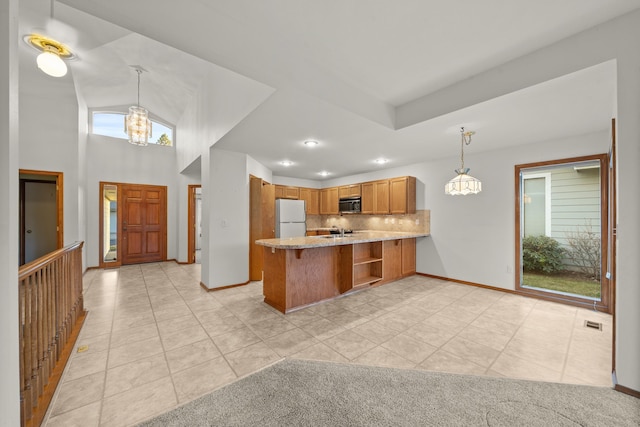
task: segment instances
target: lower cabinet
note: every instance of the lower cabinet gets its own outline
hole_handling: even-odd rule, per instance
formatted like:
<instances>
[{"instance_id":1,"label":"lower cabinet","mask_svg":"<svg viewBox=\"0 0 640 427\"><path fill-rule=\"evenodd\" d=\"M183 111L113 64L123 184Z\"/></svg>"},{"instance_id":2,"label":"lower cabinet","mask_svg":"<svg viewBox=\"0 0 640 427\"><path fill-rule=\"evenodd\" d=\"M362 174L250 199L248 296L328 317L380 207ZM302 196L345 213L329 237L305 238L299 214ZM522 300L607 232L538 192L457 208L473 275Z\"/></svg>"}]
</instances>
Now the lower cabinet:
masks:
<instances>
[{"instance_id":1,"label":"lower cabinet","mask_svg":"<svg viewBox=\"0 0 640 427\"><path fill-rule=\"evenodd\" d=\"M390 282L414 274L416 270L416 259L415 252L416 238L411 238L363 243L341 246L340 253L340 293L363 287Z\"/></svg>"},{"instance_id":2,"label":"lower cabinet","mask_svg":"<svg viewBox=\"0 0 640 427\"><path fill-rule=\"evenodd\" d=\"M416 273L416 238L409 238L407 239L402 239L402 268L401 273L403 277L406 276L412 275Z\"/></svg>"},{"instance_id":3,"label":"lower cabinet","mask_svg":"<svg viewBox=\"0 0 640 427\"><path fill-rule=\"evenodd\" d=\"M390 240L384 241L383 254L384 265L383 272L383 283L392 281L415 274L416 270L416 238L409 238L407 239Z\"/></svg>"}]
</instances>

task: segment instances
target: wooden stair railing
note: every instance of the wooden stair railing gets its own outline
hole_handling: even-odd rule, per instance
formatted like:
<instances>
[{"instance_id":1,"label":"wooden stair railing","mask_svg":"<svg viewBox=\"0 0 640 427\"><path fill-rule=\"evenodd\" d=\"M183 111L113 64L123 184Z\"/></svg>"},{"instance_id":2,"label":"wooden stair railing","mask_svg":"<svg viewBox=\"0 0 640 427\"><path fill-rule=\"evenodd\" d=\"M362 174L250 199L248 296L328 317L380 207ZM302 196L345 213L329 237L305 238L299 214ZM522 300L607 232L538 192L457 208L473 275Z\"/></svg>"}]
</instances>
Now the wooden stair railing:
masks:
<instances>
[{"instance_id":1,"label":"wooden stair railing","mask_svg":"<svg viewBox=\"0 0 640 427\"><path fill-rule=\"evenodd\" d=\"M21 426L39 426L43 419L83 321L86 315L83 304L82 267L82 252L83 242L77 242L62 249L56 250L19 268L19 312L20 388Z\"/></svg>"}]
</instances>

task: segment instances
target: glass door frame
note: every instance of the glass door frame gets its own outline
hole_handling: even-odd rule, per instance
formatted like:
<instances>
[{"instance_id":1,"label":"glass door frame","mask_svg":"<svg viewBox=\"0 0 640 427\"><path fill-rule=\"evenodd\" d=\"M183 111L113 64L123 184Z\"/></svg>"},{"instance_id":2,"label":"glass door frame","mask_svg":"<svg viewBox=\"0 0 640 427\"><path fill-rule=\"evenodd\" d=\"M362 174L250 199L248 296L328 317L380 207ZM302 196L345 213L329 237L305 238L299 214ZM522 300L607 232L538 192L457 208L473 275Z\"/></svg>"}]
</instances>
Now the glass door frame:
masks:
<instances>
[{"instance_id":1,"label":"glass door frame","mask_svg":"<svg viewBox=\"0 0 640 427\"><path fill-rule=\"evenodd\" d=\"M105 182L101 181L99 191L99 210L98 208L99 216L99 268L111 268L120 267L122 264L120 253L121 247L121 234L119 229L119 225L121 222L121 210L119 204L120 199L121 201L121 184L113 182ZM118 202L117 212L116 210L117 219L116 252L116 259L113 261L105 261L104 244L104 239L110 237L104 235L104 201L105 187L116 187L116 199Z\"/></svg>"},{"instance_id":2,"label":"glass door frame","mask_svg":"<svg viewBox=\"0 0 640 427\"><path fill-rule=\"evenodd\" d=\"M608 261L610 256L609 239L609 163L607 154L592 155L525 164L515 165L514 169L515 199L515 292L519 294L581 307L593 309L611 314L613 306L613 291L608 270L610 264ZM556 166L564 164L576 163L595 160L599 161L600 167L600 227L601 249L601 295L599 301L577 296L553 293L522 286L522 235L521 212L522 203L521 198L522 190L521 185L523 181L521 175L523 170Z\"/></svg>"}]
</instances>

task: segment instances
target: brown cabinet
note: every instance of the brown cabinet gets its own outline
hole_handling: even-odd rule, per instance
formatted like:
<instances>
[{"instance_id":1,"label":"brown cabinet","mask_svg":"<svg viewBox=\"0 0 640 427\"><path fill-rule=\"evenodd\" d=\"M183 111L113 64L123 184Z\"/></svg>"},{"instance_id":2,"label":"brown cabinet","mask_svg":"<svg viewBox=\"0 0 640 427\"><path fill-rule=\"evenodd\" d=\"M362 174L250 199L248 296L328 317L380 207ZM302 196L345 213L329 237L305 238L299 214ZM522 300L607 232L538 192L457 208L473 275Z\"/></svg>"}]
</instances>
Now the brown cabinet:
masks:
<instances>
[{"instance_id":1,"label":"brown cabinet","mask_svg":"<svg viewBox=\"0 0 640 427\"><path fill-rule=\"evenodd\" d=\"M275 199L299 199L299 188L297 187L289 186L275 185Z\"/></svg>"},{"instance_id":2,"label":"brown cabinet","mask_svg":"<svg viewBox=\"0 0 640 427\"><path fill-rule=\"evenodd\" d=\"M361 191L362 195L361 204L361 214L389 214L389 180L380 180L378 181L369 182L361 184Z\"/></svg>"},{"instance_id":3,"label":"brown cabinet","mask_svg":"<svg viewBox=\"0 0 640 427\"><path fill-rule=\"evenodd\" d=\"M389 180L389 197L390 207L389 212L392 214L411 214L416 212L416 178L407 176L405 177L394 178Z\"/></svg>"},{"instance_id":4,"label":"brown cabinet","mask_svg":"<svg viewBox=\"0 0 640 427\"><path fill-rule=\"evenodd\" d=\"M383 254L384 258L383 271L383 278L385 282L396 280L402 276L402 242L399 238L398 240L387 240L383 242Z\"/></svg>"},{"instance_id":5,"label":"brown cabinet","mask_svg":"<svg viewBox=\"0 0 640 427\"><path fill-rule=\"evenodd\" d=\"M392 281L415 274L416 270L416 238L410 238L408 239L388 240L383 242L383 283Z\"/></svg>"},{"instance_id":6,"label":"brown cabinet","mask_svg":"<svg viewBox=\"0 0 640 427\"><path fill-rule=\"evenodd\" d=\"M339 198L345 198L361 196L361 184L352 184L354 185L340 186L339 189Z\"/></svg>"},{"instance_id":7,"label":"brown cabinet","mask_svg":"<svg viewBox=\"0 0 640 427\"><path fill-rule=\"evenodd\" d=\"M306 215L319 215L319 198L320 190L308 188L299 188L299 199L305 201L306 211Z\"/></svg>"},{"instance_id":8,"label":"brown cabinet","mask_svg":"<svg viewBox=\"0 0 640 427\"><path fill-rule=\"evenodd\" d=\"M403 277L406 276L412 275L416 273L416 238L409 238L407 239L402 239L402 268L401 273Z\"/></svg>"},{"instance_id":9,"label":"brown cabinet","mask_svg":"<svg viewBox=\"0 0 640 427\"><path fill-rule=\"evenodd\" d=\"M373 182L369 182L361 184L361 214L373 214L374 208L374 187Z\"/></svg>"},{"instance_id":10,"label":"brown cabinet","mask_svg":"<svg viewBox=\"0 0 640 427\"><path fill-rule=\"evenodd\" d=\"M338 187L333 187L320 190L320 214L326 215L330 214L337 215L339 212L339 206Z\"/></svg>"}]
</instances>

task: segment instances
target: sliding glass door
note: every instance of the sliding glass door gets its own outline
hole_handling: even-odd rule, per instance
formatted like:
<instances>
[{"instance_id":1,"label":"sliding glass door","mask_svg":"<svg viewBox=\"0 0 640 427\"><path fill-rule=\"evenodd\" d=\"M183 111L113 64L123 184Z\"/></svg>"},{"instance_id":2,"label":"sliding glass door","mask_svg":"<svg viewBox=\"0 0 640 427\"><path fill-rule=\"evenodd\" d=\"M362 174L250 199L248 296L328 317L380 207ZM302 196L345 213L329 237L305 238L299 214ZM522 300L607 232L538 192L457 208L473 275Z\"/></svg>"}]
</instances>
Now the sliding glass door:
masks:
<instances>
[{"instance_id":1,"label":"sliding glass door","mask_svg":"<svg viewBox=\"0 0 640 427\"><path fill-rule=\"evenodd\" d=\"M516 290L522 293L543 295L548 298L608 310L609 301L606 270L607 262L607 168L606 155L592 156L516 166L517 198L516 239L517 265Z\"/></svg>"}]
</instances>

